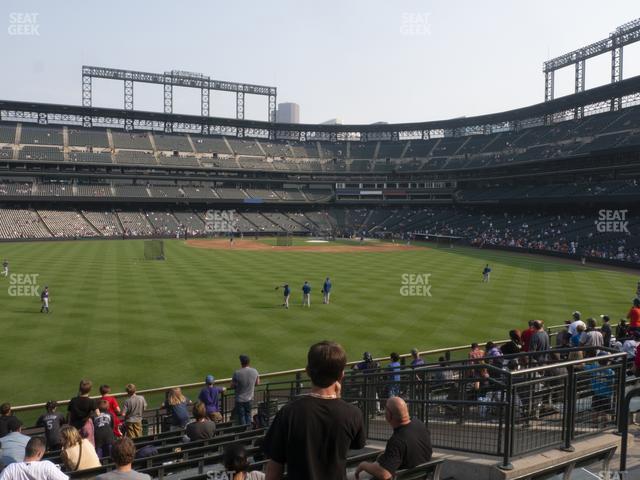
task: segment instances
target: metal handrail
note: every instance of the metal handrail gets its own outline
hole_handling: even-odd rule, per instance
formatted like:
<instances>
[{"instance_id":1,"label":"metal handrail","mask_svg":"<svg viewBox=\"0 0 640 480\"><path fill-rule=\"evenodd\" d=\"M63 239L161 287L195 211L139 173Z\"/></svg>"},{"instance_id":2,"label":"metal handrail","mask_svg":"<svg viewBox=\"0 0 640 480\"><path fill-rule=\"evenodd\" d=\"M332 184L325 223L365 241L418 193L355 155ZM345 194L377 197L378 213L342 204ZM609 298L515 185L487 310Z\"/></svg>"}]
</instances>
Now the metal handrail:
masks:
<instances>
[{"instance_id":1,"label":"metal handrail","mask_svg":"<svg viewBox=\"0 0 640 480\"><path fill-rule=\"evenodd\" d=\"M139 390L135 393L142 395L149 394L163 393L172 388L191 389L205 386L205 382L190 383L157 387ZM417 353L421 356L427 356L436 355L449 352L457 352L469 349L470 344L420 351ZM288 370L266 373L260 375L261 379L266 379L282 377L289 375L305 374L305 368L297 368ZM45 408L46 402L23 405L12 407L13 412L21 412ZM555 335L554 329L564 328L566 325L552 325L545 329L551 332L550 337ZM215 380L218 385L227 386L231 384L231 378ZM119 398L123 398L127 396L127 392L117 392L109 395ZM511 340L507 339L492 342L496 345L501 345ZM71 399L57 401L58 405L67 405ZM383 361L388 360L387 356L383 357L377 357L372 360L376 361ZM362 360L357 360L346 363L348 367L355 365ZM411 353L400 354L400 358L407 358L411 357ZM101 398L97 395L90 398Z\"/></svg>"}]
</instances>

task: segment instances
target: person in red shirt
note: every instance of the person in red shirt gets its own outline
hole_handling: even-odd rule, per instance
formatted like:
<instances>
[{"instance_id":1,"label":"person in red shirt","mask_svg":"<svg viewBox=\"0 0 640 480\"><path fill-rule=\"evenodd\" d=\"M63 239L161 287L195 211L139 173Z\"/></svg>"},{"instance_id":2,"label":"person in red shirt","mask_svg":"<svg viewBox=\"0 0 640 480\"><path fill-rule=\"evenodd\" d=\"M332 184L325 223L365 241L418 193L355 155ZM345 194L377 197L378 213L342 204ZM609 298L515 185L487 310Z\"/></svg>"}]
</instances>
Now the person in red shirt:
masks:
<instances>
[{"instance_id":1,"label":"person in red shirt","mask_svg":"<svg viewBox=\"0 0 640 480\"><path fill-rule=\"evenodd\" d=\"M528 323L529 328L522 332L521 338L522 346L522 350L523 352L527 352L529 351L530 343L531 338L535 330L533 327L533 320L530 320Z\"/></svg>"},{"instance_id":2,"label":"person in red shirt","mask_svg":"<svg viewBox=\"0 0 640 480\"><path fill-rule=\"evenodd\" d=\"M119 405L116 398L108 394L112 391L109 385L100 385L100 391L102 398L107 401L109 406L108 411L111 415L113 419L113 427L114 433L117 437L121 437L122 435L120 428L121 422L120 418L121 413Z\"/></svg>"},{"instance_id":3,"label":"person in red shirt","mask_svg":"<svg viewBox=\"0 0 640 480\"><path fill-rule=\"evenodd\" d=\"M627 319L629 319L629 325L631 329L640 329L640 299L636 297L633 301L633 306L627 315Z\"/></svg>"}]
</instances>

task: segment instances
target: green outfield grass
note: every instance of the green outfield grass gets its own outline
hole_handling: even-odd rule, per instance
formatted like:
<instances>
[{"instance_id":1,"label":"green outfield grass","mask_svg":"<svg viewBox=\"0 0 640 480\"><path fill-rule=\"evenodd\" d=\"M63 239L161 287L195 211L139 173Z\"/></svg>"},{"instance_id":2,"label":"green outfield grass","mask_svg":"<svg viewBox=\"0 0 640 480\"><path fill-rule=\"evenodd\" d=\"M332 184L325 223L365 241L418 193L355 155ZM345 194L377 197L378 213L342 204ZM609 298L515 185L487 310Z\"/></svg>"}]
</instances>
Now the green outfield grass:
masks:
<instances>
[{"instance_id":1,"label":"green outfield grass","mask_svg":"<svg viewBox=\"0 0 640 480\"><path fill-rule=\"evenodd\" d=\"M40 314L38 297L13 297L8 294L9 281L0 277L0 315L3 367L0 400L20 404L72 396L80 378L87 377L98 383L110 383L118 392L130 381L142 388L199 381L208 373L227 378L236 367L238 353L248 353L258 370L267 372L304 366L306 350L312 342L328 338L341 342L355 361L365 349L378 356L415 347L426 349L506 337L508 329L524 327L528 319L541 318L549 325L562 323L576 307L589 317L608 312L614 320L626 314L638 280L633 275L561 262L553 259L486 250L421 248L413 251L337 253L278 251L207 250L188 247L181 241L165 241L166 261L144 261L142 240L11 243L0 244L0 257L9 258L12 273L39 274L38 284L50 287L52 314ZM400 295L402 274L431 274L431 297ZM281 309L281 293L273 287L287 281L293 286L292 309ZM328 274L334 282L331 306L320 302L321 282ZM302 309L300 287L308 279L313 287L311 310ZM481 284L481 270L487 261L493 268L491 283Z\"/></svg>"}]
</instances>

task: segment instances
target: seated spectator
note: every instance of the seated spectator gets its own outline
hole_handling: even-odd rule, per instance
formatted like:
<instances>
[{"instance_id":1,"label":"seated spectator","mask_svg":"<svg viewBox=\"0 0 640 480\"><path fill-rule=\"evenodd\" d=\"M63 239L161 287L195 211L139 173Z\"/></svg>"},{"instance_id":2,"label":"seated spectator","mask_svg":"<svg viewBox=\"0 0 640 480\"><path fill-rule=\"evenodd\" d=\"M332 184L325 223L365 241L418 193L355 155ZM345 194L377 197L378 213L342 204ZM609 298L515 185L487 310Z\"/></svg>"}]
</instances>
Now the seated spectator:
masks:
<instances>
[{"instance_id":1,"label":"seated spectator","mask_svg":"<svg viewBox=\"0 0 640 480\"><path fill-rule=\"evenodd\" d=\"M637 332L633 332L633 333L628 339L624 341L622 348L623 352L627 353L628 360L632 361L635 357L638 344L637 340L638 336Z\"/></svg>"},{"instance_id":2,"label":"seated spectator","mask_svg":"<svg viewBox=\"0 0 640 480\"><path fill-rule=\"evenodd\" d=\"M62 446L61 459L64 464L66 469L70 471L76 471L99 467L101 465L94 447L88 439L82 438L78 430L73 425L66 425L61 428L60 434Z\"/></svg>"},{"instance_id":3,"label":"seated spectator","mask_svg":"<svg viewBox=\"0 0 640 480\"><path fill-rule=\"evenodd\" d=\"M581 335L580 340L580 346L589 347L599 347L603 346L604 342L601 332L596 330L597 325L595 318L589 318L587 321L587 328L585 332Z\"/></svg>"},{"instance_id":4,"label":"seated spectator","mask_svg":"<svg viewBox=\"0 0 640 480\"><path fill-rule=\"evenodd\" d=\"M21 433L22 429L22 422L15 417L11 417L7 426L9 433L6 435L0 438L0 465L8 465L15 462L22 462L25 457L25 449L30 439L30 437Z\"/></svg>"},{"instance_id":5,"label":"seated spectator","mask_svg":"<svg viewBox=\"0 0 640 480\"><path fill-rule=\"evenodd\" d=\"M215 422L209 419L206 410L205 403L197 402L194 407L193 410L195 421L186 425L186 435L190 441L203 440L213 438L215 434L216 427Z\"/></svg>"},{"instance_id":6,"label":"seated spectator","mask_svg":"<svg viewBox=\"0 0 640 480\"><path fill-rule=\"evenodd\" d=\"M136 448L132 440L128 437L124 437L116 440L112 447L111 458L116 467L115 470L97 476L95 480L152 480L149 475L137 472L132 469L132 464L136 456Z\"/></svg>"},{"instance_id":7,"label":"seated spectator","mask_svg":"<svg viewBox=\"0 0 640 480\"><path fill-rule=\"evenodd\" d=\"M66 475L49 460L42 460L46 450L46 443L44 438L40 437L33 437L28 442L25 448L25 452L24 461L12 463L4 469L0 475L0 480L68 480L69 477Z\"/></svg>"},{"instance_id":8,"label":"seated spectator","mask_svg":"<svg viewBox=\"0 0 640 480\"><path fill-rule=\"evenodd\" d=\"M94 427L95 449L99 458L102 458L110 456L112 443L114 442L116 437L113 430L113 418L109 411L110 407L108 401L103 398L98 401L99 414L93 419Z\"/></svg>"},{"instance_id":9,"label":"seated spectator","mask_svg":"<svg viewBox=\"0 0 640 480\"><path fill-rule=\"evenodd\" d=\"M424 360L420 357L418 350L414 347L411 351L412 360L410 366L415 367L426 365L425 364Z\"/></svg>"},{"instance_id":10,"label":"seated spectator","mask_svg":"<svg viewBox=\"0 0 640 480\"><path fill-rule=\"evenodd\" d=\"M471 344L471 349L468 355L469 360L471 365L480 365L484 364L484 360L485 354L484 350L480 349L478 344L475 342ZM478 368L476 369L470 369L466 370L466 375L473 378L474 377L478 380L473 383L474 390L479 390L480 386L480 378L485 379L488 375L486 368Z\"/></svg>"},{"instance_id":11,"label":"seated spectator","mask_svg":"<svg viewBox=\"0 0 640 480\"><path fill-rule=\"evenodd\" d=\"M521 343L521 339L519 330L516 329L509 331L510 340L507 343L503 344L500 348L502 355L511 355L520 353L522 348Z\"/></svg>"},{"instance_id":12,"label":"seated spectator","mask_svg":"<svg viewBox=\"0 0 640 480\"><path fill-rule=\"evenodd\" d=\"M107 401L109 405L109 413L111 414L113 421L113 426L114 434L118 437L122 436L122 432L120 430L121 421L119 417L121 415L121 411L117 400L115 397L110 395L111 389L109 385L104 384L100 386L101 398Z\"/></svg>"},{"instance_id":13,"label":"seated spectator","mask_svg":"<svg viewBox=\"0 0 640 480\"><path fill-rule=\"evenodd\" d=\"M393 478L398 470L413 468L430 460L432 455L432 449L429 432L424 424L419 420L410 418L407 406L404 400L398 397L387 400L385 411L385 418L387 422L393 429L393 434L388 441L384 453L374 462L361 462L355 472L356 479L360 478L360 473L364 471L379 480L389 480Z\"/></svg>"},{"instance_id":14,"label":"seated spectator","mask_svg":"<svg viewBox=\"0 0 640 480\"><path fill-rule=\"evenodd\" d=\"M577 325L575 334L571 336L570 341L571 348L572 347L579 347L582 336L586 329L585 325L580 324L582 325Z\"/></svg>"},{"instance_id":15,"label":"seated spectator","mask_svg":"<svg viewBox=\"0 0 640 480\"><path fill-rule=\"evenodd\" d=\"M363 361L356 364L353 367L354 370L377 370L379 367L379 363L373 360L373 358L370 352L364 352L363 357Z\"/></svg>"},{"instance_id":16,"label":"seated spectator","mask_svg":"<svg viewBox=\"0 0 640 480\"><path fill-rule=\"evenodd\" d=\"M92 386L92 381L84 379L80 381L79 392L77 396L71 399L68 405L68 413L67 422L74 427L79 430L83 429L87 421L96 411L96 404L89 396Z\"/></svg>"},{"instance_id":17,"label":"seated spectator","mask_svg":"<svg viewBox=\"0 0 640 480\"><path fill-rule=\"evenodd\" d=\"M133 384L128 384L126 388L128 396L123 405L122 413L124 417L125 433L129 438L139 438L142 434L142 420L144 411L147 407L147 403L144 397L136 394L136 386Z\"/></svg>"},{"instance_id":18,"label":"seated spectator","mask_svg":"<svg viewBox=\"0 0 640 480\"><path fill-rule=\"evenodd\" d=\"M219 423L223 420L220 410L220 402L222 393L225 391L225 388L215 386L215 377L212 375L207 375L205 379L205 387L200 392L198 398L203 405L205 406L207 414L212 421Z\"/></svg>"},{"instance_id":19,"label":"seated spectator","mask_svg":"<svg viewBox=\"0 0 640 480\"><path fill-rule=\"evenodd\" d=\"M585 330L586 329L586 325L585 324L581 319L581 313L578 311L574 311L572 317L573 319L569 325L568 330L571 336L573 337L577 332L578 326L582 326Z\"/></svg>"},{"instance_id":20,"label":"seated spectator","mask_svg":"<svg viewBox=\"0 0 640 480\"><path fill-rule=\"evenodd\" d=\"M164 408L168 411L169 415L170 428L173 430L181 430L185 428L189 421L189 412L188 408L191 403L182 393L181 388L177 387L171 389L167 392L166 399L162 406Z\"/></svg>"},{"instance_id":21,"label":"seated spectator","mask_svg":"<svg viewBox=\"0 0 640 480\"><path fill-rule=\"evenodd\" d=\"M3 403L0 407L0 438L8 434L9 430L8 426L10 421L15 418L11 409L11 405L8 403Z\"/></svg>"},{"instance_id":22,"label":"seated spectator","mask_svg":"<svg viewBox=\"0 0 640 480\"><path fill-rule=\"evenodd\" d=\"M258 471L250 471L250 465L245 447L240 444L231 444L226 447L224 453L224 463L225 467L228 472L233 472L233 476L231 480L261 480L265 478L265 473Z\"/></svg>"},{"instance_id":23,"label":"seated spectator","mask_svg":"<svg viewBox=\"0 0 640 480\"><path fill-rule=\"evenodd\" d=\"M565 326L562 330L557 333L556 338L556 348L569 348L570 346L571 335L568 329L571 322L570 320L565 321Z\"/></svg>"},{"instance_id":24,"label":"seated spectator","mask_svg":"<svg viewBox=\"0 0 640 480\"><path fill-rule=\"evenodd\" d=\"M609 413L613 413L611 409L615 379L614 371L609 368L601 368L608 366L608 359L605 358L598 361L586 362L584 367L585 371L591 372L591 390L593 394L591 407L594 413L593 419L593 423L597 425L608 422ZM587 358L598 358L594 350L586 352Z\"/></svg>"},{"instance_id":25,"label":"seated spectator","mask_svg":"<svg viewBox=\"0 0 640 480\"><path fill-rule=\"evenodd\" d=\"M36 426L43 427L48 450L58 450L61 448L60 431L61 426L66 423L65 417L61 413L57 412L57 402L53 401L49 401L46 405L47 413L40 416L36 422Z\"/></svg>"},{"instance_id":26,"label":"seated spectator","mask_svg":"<svg viewBox=\"0 0 640 480\"><path fill-rule=\"evenodd\" d=\"M492 342L493 341L488 341L485 346L486 356L492 358L491 363L497 366L502 367L502 353L499 347Z\"/></svg>"},{"instance_id":27,"label":"seated spectator","mask_svg":"<svg viewBox=\"0 0 640 480\"><path fill-rule=\"evenodd\" d=\"M453 380L453 372L450 368L445 370L440 370L436 371L434 375L435 385L440 386L444 386ZM448 367L446 362L445 357L441 356L438 360L439 364L439 367L444 368Z\"/></svg>"},{"instance_id":28,"label":"seated spectator","mask_svg":"<svg viewBox=\"0 0 640 480\"><path fill-rule=\"evenodd\" d=\"M583 360L584 358L584 352L581 350L575 350L570 352L567 358L568 361ZM573 366L574 370L581 370L585 367L584 366L583 364L577 364Z\"/></svg>"},{"instance_id":29,"label":"seated spectator","mask_svg":"<svg viewBox=\"0 0 640 480\"><path fill-rule=\"evenodd\" d=\"M618 326L616 328L616 340L622 343L629 335L629 331L628 326L625 319L620 319Z\"/></svg>"},{"instance_id":30,"label":"seated spectator","mask_svg":"<svg viewBox=\"0 0 640 480\"><path fill-rule=\"evenodd\" d=\"M270 459L267 468L266 479L271 480L281 480L286 464L288 480L342 480L346 478L346 458L349 449L360 449L364 447L365 441L362 413L358 408L340 399L341 386L347 361L344 349L338 343L323 341L312 346L309 351L306 370L311 380L312 385L310 394L297 397L279 410L265 437L263 450Z\"/></svg>"},{"instance_id":31,"label":"seated spectator","mask_svg":"<svg viewBox=\"0 0 640 480\"><path fill-rule=\"evenodd\" d=\"M602 321L603 323L600 329L600 331L603 337L603 346L610 347L611 345L612 332L610 324L610 317L607 315L601 315Z\"/></svg>"}]
</instances>

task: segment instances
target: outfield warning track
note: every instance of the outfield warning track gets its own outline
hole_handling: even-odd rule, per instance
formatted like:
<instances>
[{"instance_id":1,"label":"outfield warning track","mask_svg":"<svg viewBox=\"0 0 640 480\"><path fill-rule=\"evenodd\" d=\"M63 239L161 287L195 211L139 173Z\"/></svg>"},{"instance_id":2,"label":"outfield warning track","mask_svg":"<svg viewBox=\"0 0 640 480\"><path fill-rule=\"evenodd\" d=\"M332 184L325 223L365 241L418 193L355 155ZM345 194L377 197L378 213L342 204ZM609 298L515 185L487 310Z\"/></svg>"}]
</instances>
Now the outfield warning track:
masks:
<instances>
[{"instance_id":1,"label":"outfield warning track","mask_svg":"<svg viewBox=\"0 0 640 480\"><path fill-rule=\"evenodd\" d=\"M261 251L299 251L323 253L342 253L365 252L377 252L384 253L389 252L419 250L424 250L424 247L420 247L403 244L396 244L387 242L383 242L372 244L355 244L351 245L347 244L339 243L308 245L280 246L271 245L258 241L246 239L235 239L233 243L226 239L191 239L186 241L186 244L191 247L207 249L222 250Z\"/></svg>"}]
</instances>

